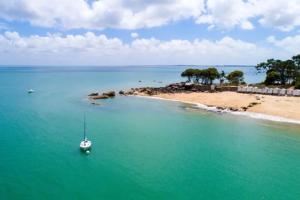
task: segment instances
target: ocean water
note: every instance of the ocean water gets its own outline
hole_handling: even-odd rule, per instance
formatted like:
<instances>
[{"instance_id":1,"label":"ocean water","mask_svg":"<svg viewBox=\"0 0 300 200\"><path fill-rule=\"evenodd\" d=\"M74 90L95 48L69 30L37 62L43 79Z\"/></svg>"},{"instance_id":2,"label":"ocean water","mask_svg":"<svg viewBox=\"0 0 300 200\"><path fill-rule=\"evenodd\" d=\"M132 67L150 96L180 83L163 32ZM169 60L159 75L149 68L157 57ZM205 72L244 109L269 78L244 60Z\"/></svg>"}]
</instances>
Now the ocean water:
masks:
<instances>
[{"instance_id":1,"label":"ocean water","mask_svg":"<svg viewBox=\"0 0 300 200\"><path fill-rule=\"evenodd\" d=\"M194 106L181 103L164 101L135 97L122 97L118 96L113 99L99 101L99 106L91 105L85 96L91 92L98 91L117 90L145 85L156 86L182 80L179 73L185 68L181 66L151 67L53 67L0 67L0 199L90 199L250 199L300 199L300 126L296 125L259 120L227 114L222 115L198 109ZM83 131L83 112L87 117L87 134L94 144L89 155L80 152L79 145ZM247 82L260 82L264 76L255 74L254 68L244 68ZM37 91L32 94L26 94L30 87ZM236 69L232 67L224 70Z\"/></svg>"}]
</instances>

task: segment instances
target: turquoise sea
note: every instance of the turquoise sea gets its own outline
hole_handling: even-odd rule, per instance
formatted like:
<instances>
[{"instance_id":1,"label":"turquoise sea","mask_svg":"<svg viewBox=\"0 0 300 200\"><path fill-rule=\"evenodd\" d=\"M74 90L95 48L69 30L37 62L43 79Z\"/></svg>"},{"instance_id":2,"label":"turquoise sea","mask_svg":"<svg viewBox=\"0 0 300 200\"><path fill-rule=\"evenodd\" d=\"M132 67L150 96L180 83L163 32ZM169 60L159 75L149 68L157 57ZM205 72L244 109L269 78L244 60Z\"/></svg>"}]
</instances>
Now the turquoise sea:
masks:
<instances>
[{"instance_id":1,"label":"turquoise sea","mask_svg":"<svg viewBox=\"0 0 300 200\"><path fill-rule=\"evenodd\" d=\"M123 89L145 85L150 86L162 85L182 80L179 73L186 67L180 66L71 67L8 67L2 66L0 70L0 200L21 199L36 200L59 199L98 199L210 199L251 200L255 199L280 200L284 199L295 200L300 199L300 126L296 125L259 120L227 114L222 115L198 109L194 106L181 103L164 101L135 97L122 97L118 96L113 99L99 101L99 106L91 105L85 96L91 92ZM83 131L83 112L87 115L87 134L94 144L89 155L80 152L79 145ZM262 81L263 75L257 75L253 68L243 68L248 83ZM30 95L26 92L32 87L36 92ZM222 67L227 71L231 71L235 67Z\"/></svg>"}]
</instances>

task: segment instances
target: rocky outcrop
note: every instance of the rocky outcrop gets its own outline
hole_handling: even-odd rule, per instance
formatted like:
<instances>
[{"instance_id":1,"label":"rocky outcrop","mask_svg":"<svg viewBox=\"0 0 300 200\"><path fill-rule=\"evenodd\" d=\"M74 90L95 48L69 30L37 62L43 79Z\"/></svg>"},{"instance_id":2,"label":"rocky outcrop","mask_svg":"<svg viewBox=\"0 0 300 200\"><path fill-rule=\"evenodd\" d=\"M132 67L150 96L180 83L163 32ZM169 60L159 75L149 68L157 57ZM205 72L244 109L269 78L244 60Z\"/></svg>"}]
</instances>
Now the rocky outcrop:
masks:
<instances>
[{"instance_id":1,"label":"rocky outcrop","mask_svg":"<svg viewBox=\"0 0 300 200\"><path fill-rule=\"evenodd\" d=\"M94 92L96 93L92 93L87 96L98 96L100 94L98 93Z\"/></svg>"},{"instance_id":2,"label":"rocky outcrop","mask_svg":"<svg viewBox=\"0 0 300 200\"><path fill-rule=\"evenodd\" d=\"M127 91L120 91L119 94L124 95L128 95L143 94L151 96L163 93L171 93L190 92L215 92L215 87L211 87L211 85L204 85L192 84L184 82L179 82L181 83L176 83L170 84L164 87L150 87L132 88Z\"/></svg>"},{"instance_id":3,"label":"rocky outcrop","mask_svg":"<svg viewBox=\"0 0 300 200\"><path fill-rule=\"evenodd\" d=\"M106 99L114 97L116 95L114 91L107 91L109 92L105 92L100 95L98 94L100 93L92 93L88 95L90 99L95 100L102 99Z\"/></svg>"},{"instance_id":4,"label":"rocky outcrop","mask_svg":"<svg viewBox=\"0 0 300 200\"><path fill-rule=\"evenodd\" d=\"M119 92L120 95L124 95L126 93L122 90L120 91Z\"/></svg>"},{"instance_id":5,"label":"rocky outcrop","mask_svg":"<svg viewBox=\"0 0 300 200\"><path fill-rule=\"evenodd\" d=\"M114 97L116 95L114 91L107 91L109 92L104 92L102 95L110 97Z\"/></svg>"},{"instance_id":6,"label":"rocky outcrop","mask_svg":"<svg viewBox=\"0 0 300 200\"><path fill-rule=\"evenodd\" d=\"M98 95L96 96L91 96L90 98L94 100L101 99L106 99L110 97L106 95Z\"/></svg>"}]
</instances>

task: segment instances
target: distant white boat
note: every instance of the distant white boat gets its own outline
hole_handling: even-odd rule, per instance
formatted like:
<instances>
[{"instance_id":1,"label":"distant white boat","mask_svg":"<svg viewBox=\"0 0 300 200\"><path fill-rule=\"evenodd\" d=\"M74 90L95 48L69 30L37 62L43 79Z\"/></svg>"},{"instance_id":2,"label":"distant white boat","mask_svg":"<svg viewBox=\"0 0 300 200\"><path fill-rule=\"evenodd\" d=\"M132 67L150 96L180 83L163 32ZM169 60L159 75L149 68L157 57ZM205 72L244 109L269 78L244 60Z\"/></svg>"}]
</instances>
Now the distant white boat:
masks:
<instances>
[{"instance_id":1,"label":"distant white boat","mask_svg":"<svg viewBox=\"0 0 300 200\"><path fill-rule=\"evenodd\" d=\"M84 151L86 151L90 149L92 145L92 142L91 141L87 139L86 134L86 125L85 114L84 117L84 134L83 139L80 143L80 149Z\"/></svg>"},{"instance_id":2,"label":"distant white boat","mask_svg":"<svg viewBox=\"0 0 300 200\"><path fill-rule=\"evenodd\" d=\"M33 89L29 89L28 91L29 95L30 93L34 93L35 91Z\"/></svg>"}]
</instances>

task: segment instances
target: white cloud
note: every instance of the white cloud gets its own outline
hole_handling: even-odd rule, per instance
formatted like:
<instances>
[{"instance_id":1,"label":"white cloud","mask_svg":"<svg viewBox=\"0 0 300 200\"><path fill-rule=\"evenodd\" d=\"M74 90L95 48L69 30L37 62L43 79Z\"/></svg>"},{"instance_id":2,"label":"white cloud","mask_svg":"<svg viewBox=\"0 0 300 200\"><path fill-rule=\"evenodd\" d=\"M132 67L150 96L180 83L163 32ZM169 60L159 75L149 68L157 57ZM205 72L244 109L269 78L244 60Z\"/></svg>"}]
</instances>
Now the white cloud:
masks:
<instances>
[{"instance_id":1,"label":"white cloud","mask_svg":"<svg viewBox=\"0 0 300 200\"><path fill-rule=\"evenodd\" d=\"M275 27L283 31L289 31L294 29L295 28L300 26L300 1L298 0L276 0L276 2L271 0L263 1L259 1L257 0L255 4L256 8L260 14L261 16L259 20L259 23L265 26L270 27Z\"/></svg>"},{"instance_id":2,"label":"white cloud","mask_svg":"<svg viewBox=\"0 0 300 200\"><path fill-rule=\"evenodd\" d=\"M170 22L197 16L200 15L204 5L203 0L154 0L150 1L124 0L108 0L94 1L90 4L85 0L12 0L8 1L4 0L0 0L0 17L9 20L17 20L28 21L33 25L47 27L51 27L56 26L67 29L78 28L96 29L109 28L134 29L148 27L160 26Z\"/></svg>"},{"instance_id":3,"label":"white cloud","mask_svg":"<svg viewBox=\"0 0 300 200\"><path fill-rule=\"evenodd\" d=\"M10 20L29 21L33 26L54 27L64 29L72 29L76 28L95 29L113 28L124 29L135 29L162 26L172 22L187 19L191 19L200 24L208 24L209 28L217 27L223 29L230 29L235 27L239 27L247 30L254 29L254 21L259 23L265 27L277 28L284 31L290 31L300 26L300 4L299 0L204 0L100 0L96 1L76 0L0 0L0 19Z\"/></svg>"},{"instance_id":4,"label":"white cloud","mask_svg":"<svg viewBox=\"0 0 300 200\"><path fill-rule=\"evenodd\" d=\"M291 36L284 38L280 40L281 39L276 39L276 37L272 36L271 35L268 39L267 38L268 42L281 49L281 51L283 51L287 52L291 55L295 55L300 53L300 35L295 35L297 36Z\"/></svg>"},{"instance_id":5,"label":"white cloud","mask_svg":"<svg viewBox=\"0 0 300 200\"><path fill-rule=\"evenodd\" d=\"M253 29L254 27L253 23L251 22L257 18L260 24L266 27L276 28L285 31L290 31L300 26L300 4L299 0L255 0L208 0L206 6L206 13L198 18L196 22L202 24L208 24L214 27L216 26L222 28L229 29L233 28L237 26L243 29Z\"/></svg>"},{"instance_id":6,"label":"white cloud","mask_svg":"<svg viewBox=\"0 0 300 200\"><path fill-rule=\"evenodd\" d=\"M132 32L131 35L132 39L133 37L134 39L139 37L139 34L135 32Z\"/></svg>"},{"instance_id":7,"label":"white cloud","mask_svg":"<svg viewBox=\"0 0 300 200\"><path fill-rule=\"evenodd\" d=\"M155 38L138 38L127 44L117 38L109 38L104 35L96 35L90 32L82 35L71 35L49 34L45 36L32 35L25 37L21 36L16 32L6 32L0 36L0 63L5 64L32 64L65 65L80 64L85 65L89 64L94 65L115 65L120 64L124 65L131 64L254 64L270 57L274 52L270 49L264 48L255 44L227 37L215 41L203 39L196 39L192 41L184 40L174 40L162 41Z\"/></svg>"},{"instance_id":8,"label":"white cloud","mask_svg":"<svg viewBox=\"0 0 300 200\"><path fill-rule=\"evenodd\" d=\"M230 29L236 26L240 26L243 29L252 29L254 28L253 24L248 20L255 16L255 7L252 2L245 1L241 0L208 0L206 6L206 14L199 17L196 22L200 24L205 23L203 24L208 24L222 28L226 29Z\"/></svg>"}]
</instances>

